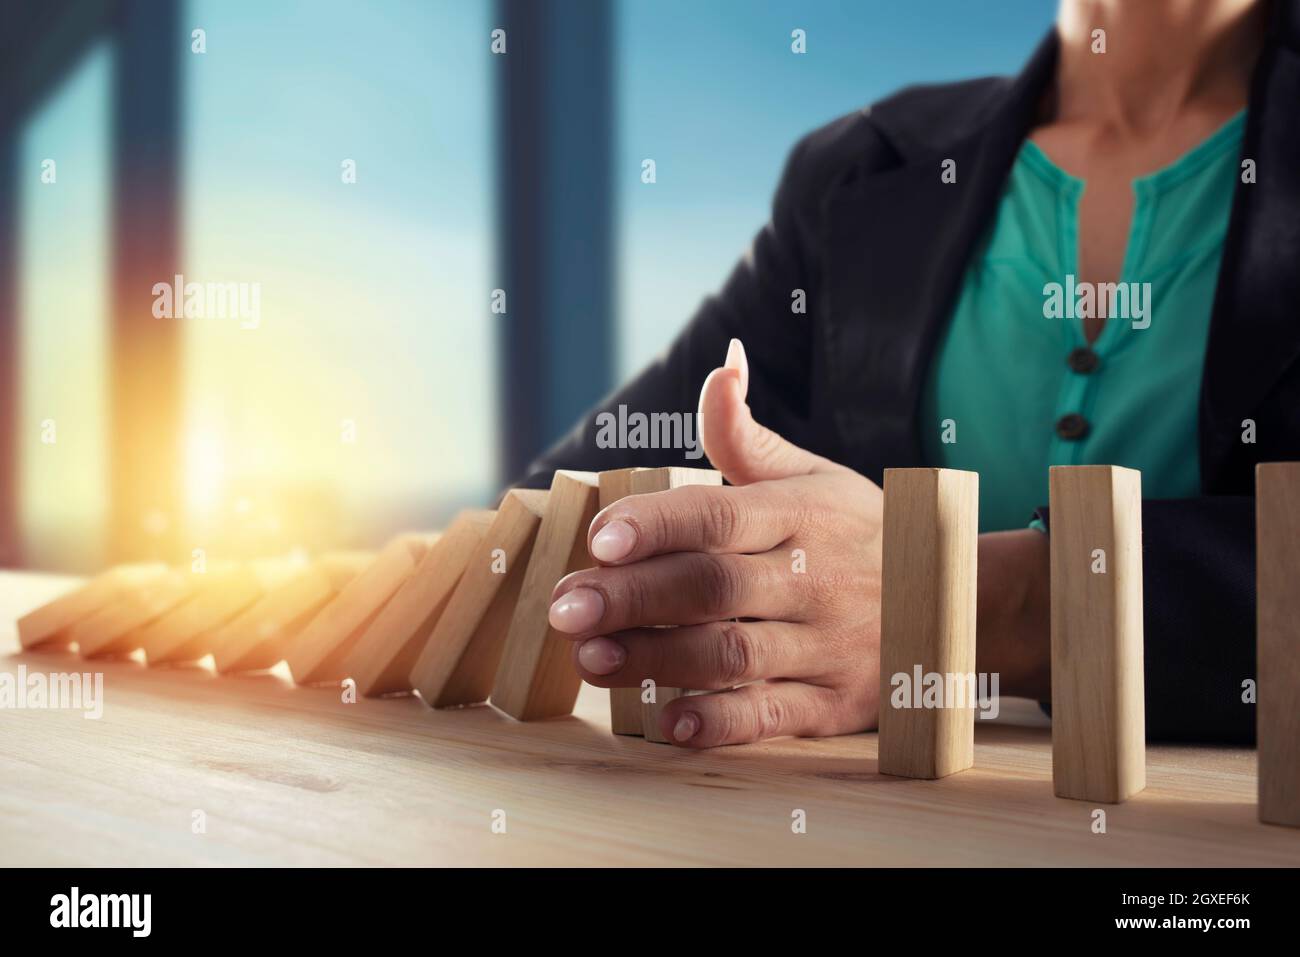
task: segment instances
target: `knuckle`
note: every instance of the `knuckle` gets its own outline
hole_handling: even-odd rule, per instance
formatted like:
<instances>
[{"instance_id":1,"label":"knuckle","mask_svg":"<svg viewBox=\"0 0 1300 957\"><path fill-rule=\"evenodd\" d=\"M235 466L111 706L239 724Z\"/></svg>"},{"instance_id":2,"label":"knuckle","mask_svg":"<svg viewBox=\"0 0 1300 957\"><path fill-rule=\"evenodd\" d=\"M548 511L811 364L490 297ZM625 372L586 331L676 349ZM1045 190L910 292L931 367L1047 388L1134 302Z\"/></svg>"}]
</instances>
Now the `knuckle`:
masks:
<instances>
[{"instance_id":1,"label":"knuckle","mask_svg":"<svg viewBox=\"0 0 1300 957\"><path fill-rule=\"evenodd\" d=\"M635 624L653 624L644 621L650 600L649 588L643 575L636 568L630 568L617 578L617 584L612 588L605 588L606 610L607 621L601 623L608 626L610 619L622 623L620 627L628 627Z\"/></svg>"},{"instance_id":2,"label":"knuckle","mask_svg":"<svg viewBox=\"0 0 1300 957\"><path fill-rule=\"evenodd\" d=\"M735 608L743 587L743 575L737 565L727 556L699 555L693 569L700 611L708 618L730 617L730 610Z\"/></svg>"},{"instance_id":3,"label":"knuckle","mask_svg":"<svg viewBox=\"0 0 1300 957\"><path fill-rule=\"evenodd\" d=\"M788 714L788 708L778 697L769 692L760 696L755 706L757 734L761 739L777 735L785 725Z\"/></svg>"},{"instance_id":4,"label":"knuckle","mask_svg":"<svg viewBox=\"0 0 1300 957\"><path fill-rule=\"evenodd\" d=\"M758 651L752 635L745 627L737 623L728 622L719 626L717 646L717 667L718 675L722 683L730 685L741 684L755 679L758 675Z\"/></svg>"},{"instance_id":5,"label":"knuckle","mask_svg":"<svg viewBox=\"0 0 1300 957\"><path fill-rule=\"evenodd\" d=\"M705 494L700 496L700 529L706 548L722 548L736 539L742 520L741 507L734 496L729 494Z\"/></svg>"}]
</instances>

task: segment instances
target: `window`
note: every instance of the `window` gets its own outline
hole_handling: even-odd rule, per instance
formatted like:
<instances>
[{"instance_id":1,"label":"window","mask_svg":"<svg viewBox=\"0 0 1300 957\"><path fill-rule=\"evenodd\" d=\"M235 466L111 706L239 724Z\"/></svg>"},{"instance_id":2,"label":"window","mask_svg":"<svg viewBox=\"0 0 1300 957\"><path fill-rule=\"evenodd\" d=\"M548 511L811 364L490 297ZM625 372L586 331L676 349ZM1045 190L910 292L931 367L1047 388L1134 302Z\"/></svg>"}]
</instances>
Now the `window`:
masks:
<instances>
[{"instance_id":1,"label":"window","mask_svg":"<svg viewBox=\"0 0 1300 957\"><path fill-rule=\"evenodd\" d=\"M619 132L617 175L620 221L620 364L623 377L635 372L674 337L705 296L717 291L768 215L772 198L787 153L802 134L912 82L933 82L1018 70L1053 21L1054 0L1029 0L984 4L930 0L888 4L826 0L619 0L617 45ZM641 182L644 159L656 161L656 183ZM792 30L805 31L806 53L792 53Z\"/></svg>"},{"instance_id":2,"label":"window","mask_svg":"<svg viewBox=\"0 0 1300 957\"><path fill-rule=\"evenodd\" d=\"M185 32L203 28L206 52L184 55L183 265L186 283L243 285L245 313L186 320L185 423L187 499L195 536L227 554L263 554L281 547L375 544L397 529L442 526L452 509L488 502L494 491L496 435L495 334L489 307L492 181L488 3L417 0L366 4L327 1L266 3L190 0Z\"/></svg>"},{"instance_id":3,"label":"window","mask_svg":"<svg viewBox=\"0 0 1300 957\"><path fill-rule=\"evenodd\" d=\"M108 508L107 330L109 293L110 135L111 47L104 43L95 47L23 126L18 147L19 350L19 514L27 566L91 571L102 563Z\"/></svg>"}]
</instances>

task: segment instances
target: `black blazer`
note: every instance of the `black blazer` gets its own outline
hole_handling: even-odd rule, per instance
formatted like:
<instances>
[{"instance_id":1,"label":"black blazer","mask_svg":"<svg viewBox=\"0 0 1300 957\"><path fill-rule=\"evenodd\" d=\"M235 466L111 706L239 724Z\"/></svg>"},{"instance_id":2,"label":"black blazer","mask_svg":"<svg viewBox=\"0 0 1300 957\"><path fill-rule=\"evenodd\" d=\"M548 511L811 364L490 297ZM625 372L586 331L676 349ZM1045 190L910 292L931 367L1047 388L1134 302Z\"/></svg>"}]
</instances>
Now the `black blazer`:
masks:
<instances>
[{"instance_id":1,"label":"black blazer","mask_svg":"<svg viewBox=\"0 0 1300 957\"><path fill-rule=\"evenodd\" d=\"M1019 76L910 88L810 133L793 148L778 188L771 218L718 294L708 298L665 354L581 421L571 434L536 461L522 484L545 487L554 468L597 470L635 465L700 464L672 451L597 449L594 415L622 404L641 412L693 412L703 380L723 359L731 336L744 339L751 367L750 403L757 419L801 446L850 466L878 483L885 467L925 466L916 419L922 384L974 248L993 220L1013 160L1034 123L1041 96L1053 77L1058 44L1053 30ZM1254 463L1300 459L1300 0L1276 3L1268 42L1253 81L1242 155L1256 161L1257 182L1236 187L1215 298L1200 393L1199 440L1202 492L1198 498L1143 502L1147 735L1153 739L1243 743L1254 741L1254 706L1242 702L1242 683L1255 673ZM957 162L957 184L942 184L939 169L946 158ZM807 315L792 314L792 290L807 294ZM1256 444L1242 442L1245 419L1255 421Z\"/></svg>"}]
</instances>

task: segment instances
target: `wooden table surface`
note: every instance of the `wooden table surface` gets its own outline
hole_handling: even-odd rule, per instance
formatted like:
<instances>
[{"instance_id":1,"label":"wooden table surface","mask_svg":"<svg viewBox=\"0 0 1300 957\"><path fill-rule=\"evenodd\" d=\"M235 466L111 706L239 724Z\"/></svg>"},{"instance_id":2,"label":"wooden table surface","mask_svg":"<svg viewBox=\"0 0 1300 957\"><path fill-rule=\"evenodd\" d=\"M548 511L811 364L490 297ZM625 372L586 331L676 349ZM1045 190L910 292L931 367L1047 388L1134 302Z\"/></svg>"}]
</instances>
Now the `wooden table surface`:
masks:
<instances>
[{"instance_id":1,"label":"wooden table surface","mask_svg":"<svg viewBox=\"0 0 1300 957\"><path fill-rule=\"evenodd\" d=\"M1107 808L1107 834L1092 833L1092 805L1053 797L1049 729L1030 703L1004 699L1002 720L977 723L975 768L936 783L879 776L874 733L827 739L788 739L697 753L608 733L607 692L585 687L574 717L521 725L488 706L436 713L412 696L344 703L338 688L295 688L283 673L221 678L205 667L147 668L135 661L87 662L68 652L19 652L13 620L72 585L73 579L0 572L0 672L104 672L104 716L90 721L75 711L0 709L0 865L1146 865L1300 865L1300 831L1260 824L1256 820L1254 751L1228 748L1153 747L1148 750L1148 788L1126 804ZM806 811L806 833L791 832L794 810ZM195 810L204 812L207 831L194 834ZM491 829L496 811L504 811L505 834Z\"/></svg>"}]
</instances>

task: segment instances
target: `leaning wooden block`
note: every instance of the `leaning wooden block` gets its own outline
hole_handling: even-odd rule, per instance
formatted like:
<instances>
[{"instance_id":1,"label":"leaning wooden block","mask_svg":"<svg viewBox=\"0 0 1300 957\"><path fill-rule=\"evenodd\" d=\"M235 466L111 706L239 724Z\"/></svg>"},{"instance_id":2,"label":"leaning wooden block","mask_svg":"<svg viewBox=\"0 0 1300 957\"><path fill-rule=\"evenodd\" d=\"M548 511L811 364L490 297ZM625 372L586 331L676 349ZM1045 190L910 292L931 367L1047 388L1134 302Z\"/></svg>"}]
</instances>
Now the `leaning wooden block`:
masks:
<instances>
[{"instance_id":1,"label":"leaning wooden block","mask_svg":"<svg viewBox=\"0 0 1300 957\"><path fill-rule=\"evenodd\" d=\"M610 709L611 729L614 734L639 736L643 734L641 688L610 688ZM602 511L620 499L632 493L632 475L643 469L628 468L599 472L600 507Z\"/></svg>"},{"instance_id":2,"label":"leaning wooden block","mask_svg":"<svg viewBox=\"0 0 1300 957\"><path fill-rule=\"evenodd\" d=\"M564 575L591 566L585 538L599 505L598 479L594 473L559 470L554 475L544 513L511 622L505 646L492 689L491 702L506 713L521 721L571 714L582 682L572 664L572 642L549 627L548 614L554 587Z\"/></svg>"},{"instance_id":3,"label":"leaning wooden block","mask_svg":"<svg viewBox=\"0 0 1300 957\"><path fill-rule=\"evenodd\" d=\"M18 619L17 628L21 648L68 646L72 641L69 632L74 624L101 610L128 589L136 588L166 573L167 567L162 564L142 564L115 567Z\"/></svg>"},{"instance_id":4,"label":"leaning wooden block","mask_svg":"<svg viewBox=\"0 0 1300 957\"><path fill-rule=\"evenodd\" d=\"M445 533L427 551L415 569L366 629L353 648L346 666L360 693L373 696L411 690L410 671L461 578L472 555L496 516L492 511L476 510L459 513Z\"/></svg>"},{"instance_id":5,"label":"leaning wooden block","mask_svg":"<svg viewBox=\"0 0 1300 957\"><path fill-rule=\"evenodd\" d=\"M69 637L78 644L81 654L86 657L128 654L139 647L140 630L190 597L197 585L195 574L170 568L161 575L135 587L127 589L98 611L72 627Z\"/></svg>"},{"instance_id":6,"label":"leaning wooden block","mask_svg":"<svg viewBox=\"0 0 1300 957\"><path fill-rule=\"evenodd\" d=\"M631 494L644 494L663 491L687 485L705 485L720 486L722 481L721 473L713 470L673 467L636 470L630 477ZM646 740L661 743L669 741L660 728L660 718L666 705L672 700L691 693L685 689L655 685L653 703L640 701L639 689L633 689L641 708L641 724Z\"/></svg>"},{"instance_id":7,"label":"leaning wooden block","mask_svg":"<svg viewBox=\"0 0 1300 957\"><path fill-rule=\"evenodd\" d=\"M369 552L339 552L325 554L314 564L303 567L221 628L212 637L214 660L219 674L270 669L282 660L289 643L316 614L351 580L374 561L375 555Z\"/></svg>"},{"instance_id":8,"label":"leaning wooden block","mask_svg":"<svg viewBox=\"0 0 1300 957\"><path fill-rule=\"evenodd\" d=\"M410 672L410 683L430 706L437 708L461 706L486 701L504 649L506 637L540 525L548 494L546 490L512 490L505 495L492 523L466 565L465 571Z\"/></svg>"},{"instance_id":9,"label":"leaning wooden block","mask_svg":"<svg viewBox=\"0 0 1300 957\"><path fill-rule=\"evenodd\" d=\"M978 526L978 473L932 468L885 469L883 532L878 759L880 773L923 779L937 779L973 766L976 696L976 590Z\"/></svg>"},{"instance_id":10,"label":"leaning wooden block","mask_svg":"<svg viewBox=\"0 0 1300 957\"><path fill-rule=\"evenodd\" d=\"M1105 803L1120 803L1145 787L1145 722L1140 471L1111 466L1058 466L1050 468L1050 557L1053 778L1056 796Z\"/></svg>"},{"instance_id":11,"label":"leaning wooden block","mask_svg":"<svg viewBox=\"0 0 1300 957\"><path fill-rule=\"evenodd\" d=\"M414 569L436 537L425 534L403 534L391 540L368 567L341 589L334 599L324 606L289 645L285 658L296 683L303 684L339 682L348 676L346 660L357 640Z\"/></svg>"},{"instance_id":12,"label":"leaning wooden block","mask_svg":"<svg viewBox=\"0 0 1300 957\"><path fill-rule=\"evenodd\" d=\"M215 647L212 640L217 629L257 599L263 592L258 576L245 564L231 563L209 566L205 572L195 575L197 582L193 595L143 629L137 639L150 665L193 661L211 652Z\"/></svg>"},{"instance_id":13,"label":"leaning wooden block","mask_svg":"<svg viewBox=\"0 0 1300 957\"><path fill-rule=\"evenodd\" d=\"M1300 828L1300 620L1300 462L1262 463L1256 466L1257 552L1257 698L1258 812L1260 821Z\"/></svg>"}]
</instances>

